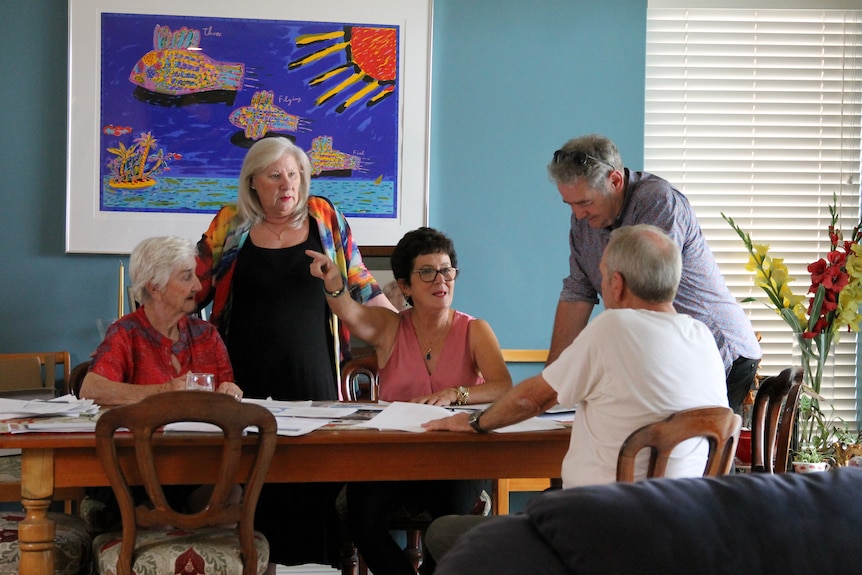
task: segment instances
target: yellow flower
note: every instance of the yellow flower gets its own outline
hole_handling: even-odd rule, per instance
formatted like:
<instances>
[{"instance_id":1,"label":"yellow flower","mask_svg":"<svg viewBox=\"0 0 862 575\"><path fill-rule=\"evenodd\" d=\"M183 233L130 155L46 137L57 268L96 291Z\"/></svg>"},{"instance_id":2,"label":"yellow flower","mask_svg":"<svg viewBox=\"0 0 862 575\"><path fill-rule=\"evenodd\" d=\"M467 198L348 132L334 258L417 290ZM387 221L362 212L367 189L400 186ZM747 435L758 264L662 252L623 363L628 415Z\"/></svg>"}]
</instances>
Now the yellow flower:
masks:
<instances>
[{"instance_id":1,"label":"yellow flower","mask_svg":"<svg viewBox=\"0 0 862 575\"><path fill-rule=\"evenodd\" d=\"M856 283L852 283L844 288L839 294L839 300L834 321L834 328L836 332L845 327L855 332L859 332L859 324L862 317L858 312L859 308L862 303L862 288Z\"/></svg>"},{"instance_id":2,"label":"yellow flower","mask_svg":"<svg viewBox=\"0 0 862 575\"><path fill-rule=\"evenodd\" d=\"M862 256L862 246L859 244L854 244L851 246L852 254L848 256L846 264L845 263L846 270L853 280L859 280L862 276Z\"/></svg>"}]
</instances>

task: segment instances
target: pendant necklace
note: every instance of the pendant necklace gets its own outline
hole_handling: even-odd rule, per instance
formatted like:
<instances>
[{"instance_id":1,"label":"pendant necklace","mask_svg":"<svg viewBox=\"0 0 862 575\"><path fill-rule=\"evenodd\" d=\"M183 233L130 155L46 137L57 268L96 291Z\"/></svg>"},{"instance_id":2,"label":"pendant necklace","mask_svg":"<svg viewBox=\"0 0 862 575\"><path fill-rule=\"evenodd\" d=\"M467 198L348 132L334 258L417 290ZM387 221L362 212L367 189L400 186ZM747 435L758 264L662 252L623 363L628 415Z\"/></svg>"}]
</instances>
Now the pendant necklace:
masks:
<instances>
[{"instance_id":1,"label":"pendant necklace","mask_svg":"<svg viewBox=\"0 0 862 575\"><path fill-rule=\"evenodd\" d=\"M437 333L430 345L428 345L426 350L424 354L424 358L426 361L430 361L432 357L431 351L436 344L442 334L443 334L448 330L449 324L449 316L447 310L447 320L445 325ZM420 349L425 346L422 345L417 331L417 340L420 340ZM416 331L415 326L414 327L414 331Z\"/></svg>"},{"instance_id":2,"label":"pendant necklace","mask_svg":"<svg viewBox=\"0 0 862 575\"><path fill-rule=\"evenodd\" d=\"M265 220L261 220L261 224L263 225L264 229L268 231L277 237L280 242L283 235L290 227L289 225L282 229L280 233L275 231L267 226L268 222Z\"/></svg>"}]
</instances>

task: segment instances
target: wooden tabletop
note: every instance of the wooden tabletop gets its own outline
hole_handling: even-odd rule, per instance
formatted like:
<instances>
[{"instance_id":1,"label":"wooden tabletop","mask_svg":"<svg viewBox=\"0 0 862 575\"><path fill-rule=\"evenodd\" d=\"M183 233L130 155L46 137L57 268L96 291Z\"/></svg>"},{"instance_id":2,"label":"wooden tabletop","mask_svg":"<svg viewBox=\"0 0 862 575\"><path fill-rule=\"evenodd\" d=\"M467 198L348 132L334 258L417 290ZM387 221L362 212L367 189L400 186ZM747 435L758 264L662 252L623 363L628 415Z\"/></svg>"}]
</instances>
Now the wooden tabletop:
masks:
<instances>
[{"instance_id":1,"label":"wooden tabletop","mask_svg":"<svg viewBox=\"0 0 862 575\"><path fill-rule=\"evenodd\" d=\"M552 431L483 434L439 432L416 433L362 429L321 429L300 437L279 437L275 455L267 475L267 482L310 482L429 479L491 479L515 477L559 477L563 457L568 448L570 430L566 428ZM53 571L53 523L45 515L56 488L107 485L107 479L96 454L94 433L25 433L0 435L0 448L22 448L22 500L28 517L19 524L20 561L19 572L29 575L50 575ZM158 434L154 440L160 454L157 467L163 483L203 483L215 476L222 442L219 434L197 433ZM138 481L131 437L117 439L121 464L132 482ZM250 448L245 463L251 464Z\"/></svg>"}]
</instances>

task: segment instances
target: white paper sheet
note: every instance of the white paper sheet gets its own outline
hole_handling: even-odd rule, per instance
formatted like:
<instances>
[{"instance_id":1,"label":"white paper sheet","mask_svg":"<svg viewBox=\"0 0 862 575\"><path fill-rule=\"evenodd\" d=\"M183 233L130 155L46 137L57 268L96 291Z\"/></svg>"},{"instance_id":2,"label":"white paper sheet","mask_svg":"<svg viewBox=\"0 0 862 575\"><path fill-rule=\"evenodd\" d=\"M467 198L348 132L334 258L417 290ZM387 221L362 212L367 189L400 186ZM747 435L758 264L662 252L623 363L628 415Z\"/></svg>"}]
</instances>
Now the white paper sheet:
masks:
<instances>
[{"instance_id":1,"label":"white paper sheet","mask_svg":"<svg viewBox=\"0 0 862 575\"><path fill-rule=\"evenodd\" d=\"M432 420L450 416L454 413L451 408L403 402L393 402L383 411L370 420L356 424L354 427L359 427L416 432L425 432L421 424ZM557 421L535 417L522 422L493 431L503 433L552 430L566 427Z\"/></svg>"},{"instance_id":2,"label":"white paper sheet","mask_svg":"<svg viewBox=\"0 0 862 575\"><path fill-rule=\"evenodd\" d=\"M23 417L46 416L63 416L72 417L84 414L94 414L98 412L99 406L93 404L92 400L80 400L69 395L49 400L22 400L7 398L0 398L0 420Z\"/></svg>"},{"instance_id":3,"label":"white paper sheet","mask_svg":"<svg viewBox=\"0 0 862 575\"><path fill-rule=\"evenodd\" d=\"M501 433L508 433L534 431L544 431L564 428L564 425L554 420L538 417L534 417L527 420L508 426L494 430L492 432Z\"/></svg>"},{"instance_id":4,"label":"white paper sheet","mask_svg":"<svg viewBox=\"0 0 862 575\"><path fill-rule=\"evenodd\" d=\"M400 430L412 432L422 432L426 431L421 427L422 423L452 415L452 411L442 407L423 404L403 402L393 402L375 417L367 421L356 424L354 427L361 427L385 430Z\"/></svg>"},{"instance_id":5,"label":"white paper sheet","mask_svg":"<svg viewBox=\"0 0 862 575\"><path fill-rule=\"evenodd\" d=\"M244 399L242 401L248 403L253 403L264 406L268 409L277 417L303 417L319 419L335 419L348 416L356 412L358 408L354 405L341 405L335 403L322 406L314 406L310 400L306 401L285 401L250 399Z\"/></svg>"},{"instance_id":6,"label":"white paper sheet","mask_svg":"<svg viewBox=\"0 0 862 575\"><path fill-rule=\"evenodd\" d=\"M278 426L277 434L283 436L299 436L307 434L328 424L331 420L325 419L321 419L285 417L277 417L276 419Z\"/></svg>"}]
</instances>

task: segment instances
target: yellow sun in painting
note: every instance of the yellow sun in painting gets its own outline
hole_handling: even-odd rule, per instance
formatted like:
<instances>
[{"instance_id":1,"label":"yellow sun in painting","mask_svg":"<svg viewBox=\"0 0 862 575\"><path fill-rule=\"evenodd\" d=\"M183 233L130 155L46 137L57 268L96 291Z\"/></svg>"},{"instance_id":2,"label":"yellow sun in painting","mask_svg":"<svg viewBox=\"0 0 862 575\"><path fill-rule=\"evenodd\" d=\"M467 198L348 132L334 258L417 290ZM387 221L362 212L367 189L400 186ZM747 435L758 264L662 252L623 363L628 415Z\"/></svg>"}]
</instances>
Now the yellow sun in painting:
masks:
<instances>
[{"instance_id":1,"label":"yellow sun in painting","mask_svg":"<svg viewBox=\"0 0 862 575\"><path fill-rule=\"evenodd\" d=\"M397 76L397 28L392 28L351 26L339 31L298 36L296 46L307 46L322 42L334 41L319 50L290 63L288 68L292 70L341 51L345 52L347 63L335 67L309 80L309 87L346 74L348 76L316 99L315 104L319 106L344 91L346 99L335 110L340 113L364 98L368 98L366 106L373 106L394 93ZM347 90L354 88L359 83L359 88L348 96Z\"/></svg>"}]
</instances>

